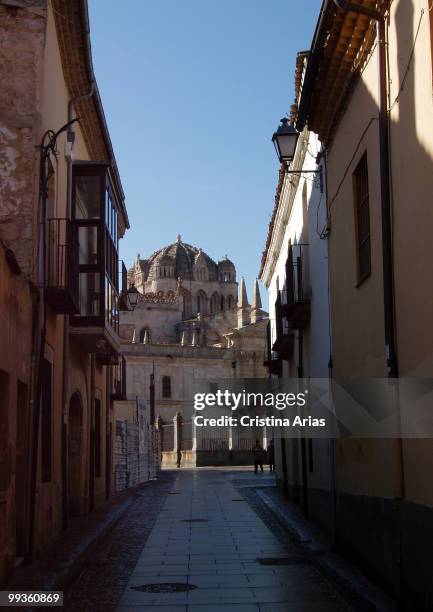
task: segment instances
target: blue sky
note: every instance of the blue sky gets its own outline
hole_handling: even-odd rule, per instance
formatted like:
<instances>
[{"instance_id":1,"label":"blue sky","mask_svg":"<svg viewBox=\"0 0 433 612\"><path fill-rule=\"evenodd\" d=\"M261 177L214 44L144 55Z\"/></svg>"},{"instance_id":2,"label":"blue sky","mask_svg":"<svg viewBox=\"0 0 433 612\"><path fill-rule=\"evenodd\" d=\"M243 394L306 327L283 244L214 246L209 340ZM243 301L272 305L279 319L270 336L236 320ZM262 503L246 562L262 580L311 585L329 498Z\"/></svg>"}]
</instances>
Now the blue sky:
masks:
<instances>
[{"instance_id":1,"label":"blue sky","mask_svg":"<svg viewBox=\"0 0 433 612\"><path fill-rule=\"evenodd\" d=\"M128 267L139 252L143 259L160 247L174 242L179 232L185 242L200 247L216 260L227 254L235 263L239 277L245 275L249 292L259 269L276 187L278 164L271 141L272 134L292 102L296 51L309 49L322 0L302 2L290 0L124 0L120 6L118 0L89 0L91 35L94 67L125 192L131 227L121 245L121 254Z\"/></svg>"}]
</instances>

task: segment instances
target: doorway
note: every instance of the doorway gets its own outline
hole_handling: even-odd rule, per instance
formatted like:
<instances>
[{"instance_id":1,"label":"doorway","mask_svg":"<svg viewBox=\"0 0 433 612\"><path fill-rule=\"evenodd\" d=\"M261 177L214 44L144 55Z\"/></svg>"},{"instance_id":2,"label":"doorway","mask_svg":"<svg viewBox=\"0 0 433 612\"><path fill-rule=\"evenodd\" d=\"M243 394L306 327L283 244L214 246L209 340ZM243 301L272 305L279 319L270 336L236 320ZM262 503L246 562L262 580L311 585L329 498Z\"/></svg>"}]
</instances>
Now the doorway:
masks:
<instances>
[{"instance_id":1,"label":"doorway","mask_svg":"<svg viewBox=\"0 0 433 612\"><path fill-rule=\"evenodd\" d=\"M80 515L83 511L82 471L83 439L83 412L82 403L79 393L74 393L70 400L68 424L68 508L71 517Z\"/></svg>"},{"instance_id":2,"label":"doorway","mask_svg":"<svg viewBox=\"0 0 433 612\"><path fill-rule=\"evenodd\" d=\"M16 432L16 460L15 483L16 532L16 556L19 560L24 557L27 551L27 531L26 527L27 511L27 495L28 485L27 480L28 458L28 424L29 420L28 397L28 386L18 381L17 388Z\"/></svg>"}]
</instances>

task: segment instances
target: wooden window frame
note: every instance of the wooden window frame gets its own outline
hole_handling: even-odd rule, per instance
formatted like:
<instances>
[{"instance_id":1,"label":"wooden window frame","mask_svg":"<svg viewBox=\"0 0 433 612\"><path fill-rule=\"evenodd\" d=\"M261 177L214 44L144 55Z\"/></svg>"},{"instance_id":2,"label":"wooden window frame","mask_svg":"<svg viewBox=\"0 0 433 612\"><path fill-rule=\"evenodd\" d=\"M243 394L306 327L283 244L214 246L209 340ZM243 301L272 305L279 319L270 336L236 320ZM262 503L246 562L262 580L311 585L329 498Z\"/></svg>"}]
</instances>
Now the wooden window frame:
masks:
<instances>
[{"instance_id":1,"label":"wooden window frame","mask_svg":"<svg viewBox=\"0 0 433 612\"><path fill-rule=\"evenodd\" d=\"M97 255L97 262L90 264L78 264L78 274L90 273L99 275L99 304L98 313L94 315L86 315L78 314L71 317L71 324L75 326L100 326L109 325L118 333L119 318L118 314L119 274L119 227L120 206L111 179L108 164L102 162L78 161L73 163L72 182L72 221L78 249L78 227L96 227L98 232ZM76 179L81 176L100 176L100 204L99 217L88 219L76 218ZM115 302L114 309L108 312L109 304L108 293Z\"/></svg>"},{"instance_id":2,"label":"wooden window frame","mask_svg":"<svg viewBox=\"0 0 433 612\"><path fill-rule=\"evenodd\" d=\"M353 195L355 222L356 257L357 277L356 287L361 286L371 275L372 270L371 261L371 234L370 211L370 193L367 150L365 151L359 160L352 175L353 179ZM368 221L368 231L365 236L361 238L360 233L360 213L363 207L367 207ZM368 244L368 261L369 265L365 269L361 269L361 249ZM366 193L360 202L359 191L361 172L364 172L364 179L366 182Z\"/></svg>"}]
</instances>

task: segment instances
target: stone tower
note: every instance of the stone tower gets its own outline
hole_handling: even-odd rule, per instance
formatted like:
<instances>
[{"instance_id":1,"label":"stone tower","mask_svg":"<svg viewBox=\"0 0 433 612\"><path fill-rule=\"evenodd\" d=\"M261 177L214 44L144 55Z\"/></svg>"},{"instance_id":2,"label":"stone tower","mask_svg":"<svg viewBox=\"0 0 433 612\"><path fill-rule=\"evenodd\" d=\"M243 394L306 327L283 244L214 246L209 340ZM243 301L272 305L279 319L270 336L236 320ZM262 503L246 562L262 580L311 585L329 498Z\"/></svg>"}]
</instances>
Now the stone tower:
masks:
<instances>
[{"instance_id":1,"label":"stone tower","mask_svg":"<svg viewBox=\"0 0 433 612\"><path fill-rule=\"evenodd\" d=\"M251 307L248 301L247 292L244 278L242 277L239 288L238 309L238 328L243 327L251 323Z\"/></svg>"},{"instance_id":2,"label":"stone tower","mask_svg":"<svg viewBox=\"0 0 433 612\"><path fill-rule=\"evenodd\" d=\"M268 315L266 312L262 310L262 305L259 287L258 281L259 280L255 279L253 289L253 296L251 308L251 323L255 323L261 320Z\"/></svg>"}]
</instances>

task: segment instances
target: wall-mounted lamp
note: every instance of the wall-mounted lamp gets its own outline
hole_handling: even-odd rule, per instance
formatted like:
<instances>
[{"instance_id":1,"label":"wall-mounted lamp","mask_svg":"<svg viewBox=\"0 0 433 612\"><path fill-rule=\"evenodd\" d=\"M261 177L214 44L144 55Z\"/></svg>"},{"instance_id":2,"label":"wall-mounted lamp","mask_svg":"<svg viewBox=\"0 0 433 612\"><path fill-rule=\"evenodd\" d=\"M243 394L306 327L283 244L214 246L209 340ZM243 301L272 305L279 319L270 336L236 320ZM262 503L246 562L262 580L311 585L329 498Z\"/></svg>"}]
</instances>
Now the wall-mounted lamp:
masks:
<instances>
[{"instance_id":1,"label":"wall-mounted lamp","mask_svg":"<svg viewBox=\"0 0 433 612\"><path fill-rule=\"evenodd\" d=\"M321 194L323 191L323 170L320 164L317 169L313 170L306 169L300 170L294 170L288 169L289 162L293 162L300 133L291 125L288 118L283 118L280 125L272 138L279 161L286 166L286 173L300 175L308 173L312 173L318 175Z\"/></svg>"},{"instance_id":2,"label":"wall-mounted lamp","mask_svg":"<svg viewBox=\"0 0 433 612\"><path fill-rule=\"evenodd\" d=\"M139 293L137 289L133 283L132 283L128 290L127 291L127 297L129 306L132 311L134 310L137 305L139 297Z\"/></svg>"}]
</instances>

